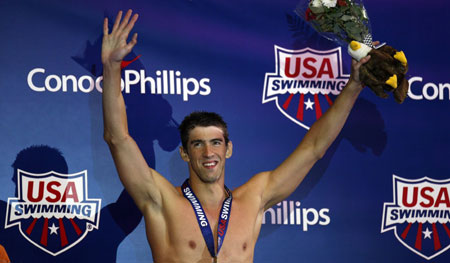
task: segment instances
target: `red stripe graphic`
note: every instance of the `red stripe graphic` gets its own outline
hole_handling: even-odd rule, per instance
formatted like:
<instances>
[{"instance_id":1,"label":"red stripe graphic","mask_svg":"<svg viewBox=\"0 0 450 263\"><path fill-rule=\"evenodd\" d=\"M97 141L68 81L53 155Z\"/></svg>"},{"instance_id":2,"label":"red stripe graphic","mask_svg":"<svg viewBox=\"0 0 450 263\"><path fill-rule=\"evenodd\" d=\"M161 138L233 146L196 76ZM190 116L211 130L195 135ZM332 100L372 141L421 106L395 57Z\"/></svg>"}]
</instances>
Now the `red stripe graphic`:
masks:
<instances>
[{"instance_id":1,"label":"red stripe graphic","mask_svg":"<svg viewBox=\"0 0 450 263\"><path fill-rule=\"evenodd\" d=\"M299 104L298 105L297 116L296 116L298 120L303 121L304 104L304 94L300 94Z\"/></svg>"},{"instance_id":2,"label":"red stripe graphic","mask_svg":"<svg viewBox=\"0 0 450 263\"><path fill-rule=\"evenodd\" d=\"M40 243L45 246L47 246L48 229L48 218L44 218L44 224L42 230L41 239Z\"/></svg>"},{"instance_id":3,"label":"red stripe graphic","mask_svg":"<svg viewBox=\"0 0 450 263\"><path fill-rule=\"evenodd\" d=\"M419 223L419 224L416 237L415 248L419 250L423 249L422 248L422 223Z\"/></svg>"},{"instance_id":4,"label":"red stripe graphic","mask_svg":"<svg viewBox=\"0 0 450 263\"><path fill-rule=\"evenodd\" d=\"M439 238L436 227L436 224L434 223L433 222L432 227L434 243L434 247L435 251L439 250L441 248L441 244Z\"/></svg>"},{"instance_id":5,"label":"red stripe graphic","mask_svg":"<svg viewBox=\"0 0 450 263\"><path fill-rule=\"evenodd\" d=\"M34 228L35 224L37 220L37 218L34 218L32 222L28 228L27 228L26 232L29 236Z\"/></svg>"},{"instance_id":6,"label":"red stripe graphic","mask_svg":"<svg viewBox=\"0 0 450 263\"><path fill-rule=\"evenodd\" d=\"M329 94L326 94L324 95L330 107L332 105L333 103L329 96L327 95Z\"/></svg>"},{"instance_id":7,"label":"red stripe graphic","mask_svg":"<svg viewBox=\"0 0 450 263\"><path fill-rule=\"evenodd\" d=\"M76 222L72 219L70 219L70 221L72 225L78 236L82 233L82 232L78 226L77 226Z\"/></svg>"},{"instance_id":8,"label":"red stripe graphic","mask_svg":"<svg viewBox=\"0 0 450 263\"><path fill-rule=\"evenodd\" d=\"M283 107L286 111L292 99L294 94L291 93L290 95L283 105Z\"/></svg>"},{"instance_id":9,"label":"red stripe graphic","mask_svg":"<svg viewBox=\"0 0 450 263\"><path fill-rule=\"evenodd\" d=\"M406 238L411 227L412 223L409 223L407 227L405 229L401 235L402 238L405 239L406 239Z\"/></svg>"},{"instance_id":10,"label":"red stripe graphic","mask_svg":"<svg viewBox=\"0 0 450 263\"><path fill-rule=\"evenodd\" d=\"M445 223L441 225L444 227L444 228L449 238L450 238L450 230Z\"/></svg>"},{"instance_id":11,"label":"red stripe graphic","mask_svg":"<svg viewBox=\"0 0 450 263\"><path fill-rule=\"evenodd\" d=\"M62 219L61 217L59 220L60 232L61 246L63 247L67 245L68 243L66 233Z\"/></svg>"},{"instance_id":12,"label":"red stripe graphic","mask_svg":"<svg viewBox=\"0 0 450 263\"><path fill-rule=\"evenodd\" d=\"M133 62L140 58L141 56L142 55L138 55L137 57L130 61L122 61L121 64L121 69L123 69L129 65Z\"/></svg>"},{"instance_id":13,"label":"red stripe graphic","mask_svg":"<svg viewBox=\"0 0 450 263\"><path fill-rule=\"evenodd\" d=\"M319 101L318 94L314 94L314 99L316 111L316 117L317 121L322 115L322 112Z\"/></svg>"}]
</instances>

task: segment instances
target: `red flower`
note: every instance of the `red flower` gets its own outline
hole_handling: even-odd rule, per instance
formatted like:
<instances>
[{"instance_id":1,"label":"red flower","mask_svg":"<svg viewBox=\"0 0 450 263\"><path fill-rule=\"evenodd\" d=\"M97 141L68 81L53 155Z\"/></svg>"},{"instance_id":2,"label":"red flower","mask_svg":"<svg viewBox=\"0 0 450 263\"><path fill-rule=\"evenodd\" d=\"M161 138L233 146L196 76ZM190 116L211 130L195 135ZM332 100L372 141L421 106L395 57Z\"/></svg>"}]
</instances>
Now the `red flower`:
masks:
<instances>
[{"instance_id":1,"label":"red flower","mask_svg":"<svg viewBox=\"0 0 450 263\"><path fill-rule=\"evenodd\" d=\"M338 0L337 2L338 6L347 6L347 2L344 0Z\"/></svg>"},{"instance_id":2,"label":"red flower","mask_svg":"<svg viewBox=\"0 0 450 263\"><path fill-rule=\"evenodd\" d=\"M312 12L310 8L307 8L306 12L305 13L306 21L308 21L316 19L316 17L313 12Z\"/></svg>"}]
</instances>

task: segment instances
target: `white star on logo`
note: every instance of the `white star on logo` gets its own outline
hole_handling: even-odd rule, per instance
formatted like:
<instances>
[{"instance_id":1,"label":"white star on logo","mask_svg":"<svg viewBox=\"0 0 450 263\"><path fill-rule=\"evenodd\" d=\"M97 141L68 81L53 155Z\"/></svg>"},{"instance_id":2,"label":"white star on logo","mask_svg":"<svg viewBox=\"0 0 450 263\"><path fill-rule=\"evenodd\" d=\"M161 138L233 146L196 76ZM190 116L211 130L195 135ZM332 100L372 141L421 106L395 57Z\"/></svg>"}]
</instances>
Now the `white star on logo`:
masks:
<instances>
[{"instance_id":1,"label":"white star on logo","mask_svg":"<svg viewBox=\"0 0 450 263\"><path fill-rule=\"evenodd\" d=\"M56 227L54 223L53 223L51 227L49 227L50 231L50 234L54 234L58 235L57 229L58 231L59 227Z\"/></svg>"},{"instance_id":2,"label":"white star on logo","mask_svg":"<svg viewBox=\"0 0 450 263\"><path fill-rule=\"evenodd\" d=\"M429 230L427 227L425 231L423 231L424 237L424 239L429 238L431 239L431 233L433 232L429 231Z\"/></svg>"},{"instance_id":3,"label":"white star on logo","mask_svg":"<svg viewBox=\"0 0 450 263\"><path fill-rule=\"evenodd\" d=\"M309 97L307 102L305 102L306 108L306 110L310 109L313 110L313 108L314 102L311 101Z\"/></svg>"}]
</instances>

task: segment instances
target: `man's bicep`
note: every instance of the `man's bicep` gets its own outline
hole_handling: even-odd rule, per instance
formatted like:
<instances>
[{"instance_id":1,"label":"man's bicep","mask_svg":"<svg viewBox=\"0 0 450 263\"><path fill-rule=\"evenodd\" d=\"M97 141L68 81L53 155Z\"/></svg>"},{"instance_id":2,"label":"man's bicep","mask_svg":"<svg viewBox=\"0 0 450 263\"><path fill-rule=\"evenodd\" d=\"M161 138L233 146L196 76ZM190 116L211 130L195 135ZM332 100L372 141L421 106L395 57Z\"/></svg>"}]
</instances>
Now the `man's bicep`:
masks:
<instances>
[{"instance_id":1,"label":"man's bicep","mask_svg":"<svg viewBox=\"0 0 450 263\"><path fill-rule=\"evenodd\" d=\"M265 181L266 182L262 198L266 209L267 209L282 201L292 194L303 180L317 160L313 152L307 147L300 146L282 163L275 169L273 171L267 172Z\"/></svg>"},{"instance_id":2,"label":"man's bicep","mask_svg":"<svg viewBox=\"0 0 450 263\"><path fill-rule=\"evenodd\" d=\"M156 171L149 167L135 141L129 136L117 142L108 144L118 173L121 181L125 188L132 197L138 207L142 210L145 204L152 204L157 205L161 203L161 199L160 190L155 179L156 177L160 176Z\"/></svg>"},{"instance_id":3,"label":"man's bicep","mask_svg":"<svg viewBox=\"0 0 450 263\"><path fill-rule=\"evenodd\" d=\"M286 189L282 189L281 183L276 181L276 170L271 171L266 171L259 173L255 175L247 182L236 190L245 195L247 199L251 199L253 203L261 208L264 211L281 201L284 196L285 190Z\"/></svg>"},{"instance_id":4,"label":"man's bicep","mask_svg":"<svg viewBox=\"0 0 450 263\"><path fill-rule=\"evenodd\" d=\"M250 188L254 189L254 193L260 201L260 206L264 211L281 201L284 191L276 184L279 184L274 179L276 175L276 170L268 171L262 172L256 175L248 182Z\"/></svg>"},{"instance_id":5,"label":"man's bicep","mask_svg":"<svg viewBox=\"0 0 450 263\"><path fill-rule=\"evenodd\" d=\"M272 171L265 171L255 175L251 178L244 184L238 188L234 191L235 195L240 195L245 197L245 199L253 201L253 205L260 207L262 210L264 207L264 191L266 190L270 173Z\"/></svg>"}]
</instances>

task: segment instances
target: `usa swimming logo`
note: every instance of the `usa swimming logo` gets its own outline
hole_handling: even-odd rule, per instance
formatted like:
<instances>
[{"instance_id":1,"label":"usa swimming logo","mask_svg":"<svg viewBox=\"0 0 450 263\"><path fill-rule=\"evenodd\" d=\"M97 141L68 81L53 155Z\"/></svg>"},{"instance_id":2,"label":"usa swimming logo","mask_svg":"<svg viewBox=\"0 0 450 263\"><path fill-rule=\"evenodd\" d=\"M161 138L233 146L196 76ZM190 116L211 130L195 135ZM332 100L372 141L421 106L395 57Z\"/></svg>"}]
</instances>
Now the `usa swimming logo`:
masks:
<instances>
[{"instance_id":1,"label":"usa swimming logo","mask_svg":"<svg viewBox=\"0 0 450 263\"><path fill-rule=\"evenodd\" d=\"M412 180L393 175L393 203L384 203L382 227L380 232L394 231L395 236L399 242L413 252L427 260L429 260L447 251L450 247L450 199L449 195L450 187L450 179L442 180L437 180L426 177Z\"/></svg>"},{"instance_id":2,"label":"usa swimming logo","mask_svg":"<svg viewBox=\"0 0 450 263\"><path fill-rule=\"evenodd\" d=\"M298 50L293 50L285 49L275 45L275 73L266 73L265 77L264 90L262 102L263 104L271 101L275 101L277 107L282 114L292 121L304 128L307 129L331 106L335 97L339 94L348 81L349 75L343 73L342 66L342 55L340 47L330 50L323 51L306 48Z\"/></svg>"},{"instance_id":3,"label":"usa swimming logo","mask_svg":"<svg viewBox=\"0 0 450 263\"><path fill-rule=\"evenodd\" d=\"M98 228L100 216L101 199L88 199L87 186L87 171L83 171L75 174L60 174L52 171L44 174L34 174L18 169L17 198L8 198L8 203L5 224L5 228L17 226L23 237L37 247L51 255L56 256L68 250L83 240L90 231Z\"/></svg>"}]
</instances>

